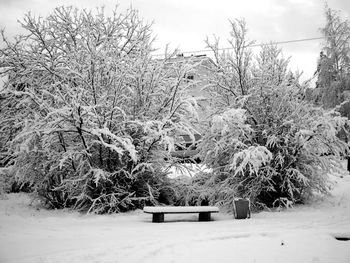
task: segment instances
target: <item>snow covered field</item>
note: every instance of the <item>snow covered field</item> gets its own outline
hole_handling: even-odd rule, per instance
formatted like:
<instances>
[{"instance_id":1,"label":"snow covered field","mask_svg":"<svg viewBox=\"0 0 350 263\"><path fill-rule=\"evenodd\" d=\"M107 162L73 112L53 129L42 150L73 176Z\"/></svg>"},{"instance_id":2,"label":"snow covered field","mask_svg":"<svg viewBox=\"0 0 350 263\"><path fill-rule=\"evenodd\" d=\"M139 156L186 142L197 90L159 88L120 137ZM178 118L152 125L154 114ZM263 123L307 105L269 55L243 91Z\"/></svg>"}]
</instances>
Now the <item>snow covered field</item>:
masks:
<instances>
[{"instance_id":1,"label":"snow covered field","mask_svg":"<svg viewBox=\"0 0 350 263\"><path fill-rule=\"evenodd\" d=\"M265 212L254 214L250 220L234 220L232 215L221 213L212 215L214 222L197 222L197 214L177 215L165 215L165 223L151 223L151 215L138 211L124 214L106 215L84 215L68 211L47 211L30 204L27 194L10 194L0 201L0 263L38 262L43 263L70 263L155 262L271 262L295 263L308 262L346 263L350 262L350 241L338 241L334 237L350 237L350 175L344 174L343 178L334 176L334 188L331 196L319 200L310 205L301 206L279 212Z\"/></svg>"}]
</instances>

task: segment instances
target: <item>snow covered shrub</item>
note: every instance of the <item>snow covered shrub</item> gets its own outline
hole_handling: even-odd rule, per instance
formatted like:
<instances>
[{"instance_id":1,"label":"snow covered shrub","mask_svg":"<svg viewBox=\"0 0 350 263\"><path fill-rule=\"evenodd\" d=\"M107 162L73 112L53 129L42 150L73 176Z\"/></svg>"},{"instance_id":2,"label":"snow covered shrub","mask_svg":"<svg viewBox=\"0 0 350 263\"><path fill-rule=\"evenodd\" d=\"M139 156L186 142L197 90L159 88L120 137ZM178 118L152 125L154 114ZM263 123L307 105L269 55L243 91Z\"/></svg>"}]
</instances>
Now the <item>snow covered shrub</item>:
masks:
<instances>
[{"instance_id":1,"label":"snow covered shrub","mask_svg":"<svg viewBox=\"0 0 350 263\"><path fill-rule=\"evenodd\" d=\"M172 179L171 183L173 196L172 197L172 204L175 205L186 206L190 205L194 206L203 205L210 205L210 198L214 191L213 187L210 188L206 187L205 183L211 176L211 174L204 172L200 172L192 177L180 177Z\"/></svg>"},{"instance_id":2,"label":"snow covered shrub","mask_svg":"<svg viewBox=\"0 0 350 263\"><path fill-rule=\"evenodd\" d=\"M278 199L285 198L293 202L301 202L315 190L327 193L326 174L337 166L337 161L347 148L346 144L337 138L337 132L343 127L345 120L336 113L326 113L321 109L317 109L303 102L291 103L289 95L280 101L275 100L274 111L269 114L273 121L256 126L245 121L240 123L225 118L227 112L213 119L222 119L219 126L214 120L212 128L203 139L201 150L207 164L214 168L214 178L206 182L207 187L218 189L212 197L228 206L233 197L247 197L256 202L271 206ZM230 115L237 120L242 119L242 109L234 110L230 109L230 114L235 113L239 116ZM277 93L282 93L284 88L280 87Z\"/></svg>"},{"instance_id":3,"label":"snow covered shrub","mask_svg":"<svg viewBox=\"0 0 350 263\"><path fill-rule=\"evenodd\" d=\"M332 111L327 112L320 108L316 108L304 101L302 96L304 87L299 84L298 77L287 71L288 61L282 57L281 52L275 45L264 45L260 54L255 60L248 47L251 42L246 41L247 31L243 20L232 21L232 50L219 53L217 40L214 44L207 43L213 50L216 58L217 68L208 80L211 84L208 88L212 95L212 104L216 105L213 120L210 128L204 137L201 146L201 155L206 164L214 170L213 175L204 182L205 187L212 193L210 199L226 206L231 206L234 197L243 197L250 198L255 205L272 206L281 201L289 204L303 201L314 191L327 193L327 172L336 167L340 157L347 149L347 145L337 137L337 133L343 128L347 121L336 112Z\"/></svg>"},{"instance_id":4,"label":"snow covered shrub","mask_svg":"<svg viewBox=\"0 0 350 263\"><path fill-rule=\"evenodd\" d=\"M11 157L11 161L6 165L15 167L17 177L26 182L31 182L36 192L52 207L73 207L99 213L124 211L139 207L146 203L156 203L160 192L169 182L161 168L166 164L170 166L173 161L170 153L173 149L176 136L180 134L192 134L191 120L196 114L196 101L186 94L192 84L182 78L191 67L185 64L169 63L169 56L162 60L155 60L151 58L152 42L150 25L144 23L133 8L122 14L115 11L111 17L106 17L102 8L95 14L86 10L80 11L71 7L59 7L45 19L26 15L22 24L29 34L17 37L15 42L8 41L3 34L4 47L0 51L1 76L8 77L0 96L7 99L1 102L7 105L1 113L0 127L15 128L12 138L6 142L6 155Z\"/></svg>"}]
</instances>

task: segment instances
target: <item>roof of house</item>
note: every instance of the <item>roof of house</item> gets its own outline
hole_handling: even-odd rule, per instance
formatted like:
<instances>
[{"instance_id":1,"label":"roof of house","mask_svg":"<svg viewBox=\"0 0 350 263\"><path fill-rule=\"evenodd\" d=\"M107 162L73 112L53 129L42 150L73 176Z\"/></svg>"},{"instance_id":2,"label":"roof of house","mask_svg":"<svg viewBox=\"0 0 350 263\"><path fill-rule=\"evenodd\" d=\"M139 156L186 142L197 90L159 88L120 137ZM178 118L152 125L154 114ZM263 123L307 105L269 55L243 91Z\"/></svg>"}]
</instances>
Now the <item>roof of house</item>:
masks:
<instances>
[{"instance_id":1,"label":"roof of house","mask_svg":"<svg viewBox=\"0 0 350 263\"><path fill-rule=\"evenodd\" d=\"M214 65L216 65L214 61L209 57L204 54L200 55L195 55L185 56L182 54L178 54L178 55L168 58L167 64L168 63L188 63L192 64L196 63L203 64L207 63ZM159 60L164 60L164 58L160 59L156 59Z\"/></svg>"}]
</instances>

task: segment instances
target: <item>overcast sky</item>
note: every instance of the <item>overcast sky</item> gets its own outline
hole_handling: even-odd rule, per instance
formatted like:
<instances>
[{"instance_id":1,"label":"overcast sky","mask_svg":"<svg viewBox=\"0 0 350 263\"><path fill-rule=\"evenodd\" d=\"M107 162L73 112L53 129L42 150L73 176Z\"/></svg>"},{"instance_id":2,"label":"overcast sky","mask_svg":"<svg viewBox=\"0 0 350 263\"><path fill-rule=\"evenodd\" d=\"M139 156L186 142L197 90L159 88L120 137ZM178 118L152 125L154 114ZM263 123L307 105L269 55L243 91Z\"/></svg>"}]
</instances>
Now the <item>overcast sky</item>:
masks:
<instances>
[{"instance_id":1,"label":"overcast sky","mask_svg":"<svg viewBox=\"0 0 350 263\"><path fill-rule=\"evenodd\" d=\"M264 43L272 41L285 41L317 37L321 36L319 29L326 22L323 15L324 1L320 0L122 0L116 1L106 0L0 0L0 27L4 27L8 35L12 36L22 31L17 21L22 18L25 13L29 11L37 15L45 16L55 7L61 5L73 5L79 8L91 9L103 5L110 11L118 2L121 11L132 5L146 21L154 22L153 30L157 39L155 45L163 51L166 44L170 44L170 48L177 48L184 52L189 51L206 49L204 39L215 34L221 38L223 47L228 46L224 43L227 38L230 30L229 19L240 18L245 18L249 31L249 38L259 43ZM316 67L316 62L319 55L322 39L304 42L292 43L282 45L285 57L292 56L291 65L294 70L298 69L304 71L304 79L311 77ZM328 4L332 9L339 10L345 18L350 19L350 0L329 0Z\"/></svg>"}]
</instances>

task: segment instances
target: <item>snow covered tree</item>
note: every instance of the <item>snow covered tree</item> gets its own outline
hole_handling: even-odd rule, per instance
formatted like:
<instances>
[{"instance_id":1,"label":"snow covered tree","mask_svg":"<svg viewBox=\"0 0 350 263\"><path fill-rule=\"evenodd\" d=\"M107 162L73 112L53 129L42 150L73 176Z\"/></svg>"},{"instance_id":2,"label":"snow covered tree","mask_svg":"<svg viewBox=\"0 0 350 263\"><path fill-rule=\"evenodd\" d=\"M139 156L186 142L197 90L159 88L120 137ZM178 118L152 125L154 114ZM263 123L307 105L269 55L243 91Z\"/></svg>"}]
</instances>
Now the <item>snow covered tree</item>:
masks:
<instances>
[{"instance_id":1,"label":"snow covered tree","mask_svg":"<svg viewBox=\"0 0 350 263\"><path fill-rule=\"evenodd\" d=\"M0 51L0 77L8 77L0 95L2 100L0 126L8 134L6 142L7 156L12 160L6 166L12 167L16 177L25 182L30 182L37 193L52 207L73 207L99 213L125 211L149 203L155 202L167 181L164 168L174 163L170 153L174 148L174 142L179 134L192 134L191 118L196 115L196 101L186 94L192 85L183 78L190 69L190 65L169 63L169 56L162 60L152 60L152 38L151 25L145 23L139 18L136 10L130 9L121 14L116 8L111 16L106 16L103 9L98 9L95 13L70 7L58 7L46 18L37 17L27 14L21 23L28 33L17 37L14 42L9 41L2 32L4 46Z\"/></svg>"},{"instance_id":2,"label":"snow covered tree","mask_svg":"<svg viewBox=\"0 0 350 263\"><path fill-rule=\"evenodd\" d=\"M341 18L339 13L326 6L325 11L326 23L325 27L321 29L321 31L325 38L325 42L319 59L317 71L317 88L316 90L318 95L316 99L317 103L327 108L333 108L346 100L343 94L350 90L350 28L349 21ZM350 117L350 112L347 112L346 116Z\"/></svg>"},{"instance_id":3,"label":"snow covered tree","mask_svg":"<svg viewBox=\"0 0 350 263\"><path fill-rule=\"evenodd\" d=\"M211 93L212 102L215 108L221 108L225 106L229 106L240 96L247 95L251 86L252 74L251 70L252 58L252 51L246 47L250 45L254 42L247 40L247 30L245 20L234 20L230 22L233 30L230 32L231 40L230 38L229 43L233 49L223 52L219 52L219 39L215 37L213 42L208 39L206 41L207 46L213 51L217 68L215 68L216 74L211 75L208 81L210 83L216 83L207 91Z\"/></svg>"},{"instance_id":4,"label":"snow covered tree","mask_svg":"<svg viewBox=\"0 0 350 263\"><path fill-rule=\"evenodd\" d=\"M325 38L319 60L316 72L317 80L315 89L309 89L310 96L309 97L314 103L327 109L336 109L343 116L350 118L350 103L349 99L350 91L350 29L349 20L343 18L340 13L333 10L326 5L325 8L326 25L320 29ZM349 129L348 125L337 135L348 143L349 139L348 133ZM350 160L348 156L348 170L350 170Z\"/></svg>"},{"instance_id":5,"label":"snow covered tree","mask_svg":"<svg viewBox=\"0 0 350 263\"><path fill-rule=\"evenodd\" d=\"M214 52L216 58L217 68L213 71L208 88L212 94L217 108L210 129L204 137L201 146L201 154L204 161L213 171L211 175L203 175L205 180L198 180L198 189L208 189L208 198L213 202L217 202L230 207L234 197L249 197L254 204L263 206L288 205L298 202L302 202L315 191L327 193L327 172L338 166L339 157L346 151L347 145L336 136L338 131L343 128L347 120L334 111L327 112L320 108L316 108L302 100L303 88L299 83L297 75L288 71L288 59L283 58L281 50L272 44L263 46L259 56L254 59L247 43L244 22L237 20L232 23L231 43L232 51L219 52L217 39L213 44L209 43ZM239 81L244 78L244 82Z\"/></svg>"}]
</instances>

